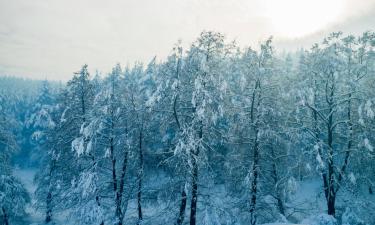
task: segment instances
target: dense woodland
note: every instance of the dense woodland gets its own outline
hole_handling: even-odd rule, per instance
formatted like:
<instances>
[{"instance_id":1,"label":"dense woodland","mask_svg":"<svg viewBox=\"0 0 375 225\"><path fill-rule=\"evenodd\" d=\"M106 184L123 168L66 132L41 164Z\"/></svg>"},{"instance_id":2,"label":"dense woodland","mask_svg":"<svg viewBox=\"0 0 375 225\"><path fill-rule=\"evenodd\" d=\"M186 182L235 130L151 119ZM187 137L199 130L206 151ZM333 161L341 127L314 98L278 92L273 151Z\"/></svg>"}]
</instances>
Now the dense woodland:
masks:
<instances>
[{"instance_id":1,"label":"dense woodland","mask_svg":"<svg viewBox=\"0 0 375 225\"><path fill-rule=\"evenodd\" d=\"M116 64L109 74L89 74L88 65L82 66L67 83L25 80L9 77L0 77L0 215L1 225L22 224L30 214L27 209L33 208L44 216L38 224L88 224L92 225L157 224L191 225L248 224L253 225L278 221L298 223L314 214L327 224L375 224L375 134L375 32L366 32L359 36L345 35L340 32L330 34L320 43L293 53L278 52L273 46L271 38L254 47L243 48L216 32L203 32L187 50L179 41L173 48L167 59L161 60L155 58L147 64L138 63L126 67ZM35 192L31 193L14 173L15 168L37 168L34 180ZM309 191L302 188L302 183L316 181L319 189L309 205L295 201L295 194L309 195Z\"/></svg>"}]
</instances>

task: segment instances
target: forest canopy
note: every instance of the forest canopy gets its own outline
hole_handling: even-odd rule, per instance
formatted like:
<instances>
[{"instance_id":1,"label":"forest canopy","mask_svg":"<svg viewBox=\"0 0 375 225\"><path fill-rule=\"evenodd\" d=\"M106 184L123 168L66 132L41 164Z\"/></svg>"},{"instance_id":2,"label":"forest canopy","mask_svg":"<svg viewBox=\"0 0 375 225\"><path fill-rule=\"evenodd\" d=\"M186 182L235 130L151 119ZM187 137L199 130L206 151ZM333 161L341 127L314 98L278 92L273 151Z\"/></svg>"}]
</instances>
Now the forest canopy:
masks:
<instances>
[{"instance_id":1,"label":"forest canopy","mask_svg":"<svg viewBox=\"0 0 375 225\"><path fill-rule=\"evenodd\" d=\"M0 224L70 224L120 225L125 224L191 224L249 224L253 225L274 222L312 224L375 224L375 149L375 32L365 32L360 36L345 35L341 32L332 33L311 48L288 53L280 53L273 45L271 37L258 46L242 48L219 32L203 31L187 50L178 41L165 60L152 59L148 64L136 63L132 67L116 64L108 74L89 74L88 65L82 65L67 83L27 80L0 76ZM17 172L25 168L35 171L32 188L26 186ZM35 221L35 211L42 215L41 221Z\"/></svg>"}]
</instances>

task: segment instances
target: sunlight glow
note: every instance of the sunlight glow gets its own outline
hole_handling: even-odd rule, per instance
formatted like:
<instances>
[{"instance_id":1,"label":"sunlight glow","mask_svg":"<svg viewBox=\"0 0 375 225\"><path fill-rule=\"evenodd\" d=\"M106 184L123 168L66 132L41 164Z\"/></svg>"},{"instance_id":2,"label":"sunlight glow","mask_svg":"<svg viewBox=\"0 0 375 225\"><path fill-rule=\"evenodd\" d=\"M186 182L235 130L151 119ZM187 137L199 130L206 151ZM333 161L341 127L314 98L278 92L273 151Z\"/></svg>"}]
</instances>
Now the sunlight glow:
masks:
<instances>
[{"instance_id":1,"label":"sunlight glow","mask_svg":"<svg viewBox=\"0 0 375 225\"><path fill-rule=\"evenodd\" d=\"M315 32L326 27L326 26L335 22L343 11L345 3L345 0L265 0L264 3L265 11L265 15L270 21L273 28L277 33L279 35L290 38L301 37Z\"/></svg>"}]
</instances>

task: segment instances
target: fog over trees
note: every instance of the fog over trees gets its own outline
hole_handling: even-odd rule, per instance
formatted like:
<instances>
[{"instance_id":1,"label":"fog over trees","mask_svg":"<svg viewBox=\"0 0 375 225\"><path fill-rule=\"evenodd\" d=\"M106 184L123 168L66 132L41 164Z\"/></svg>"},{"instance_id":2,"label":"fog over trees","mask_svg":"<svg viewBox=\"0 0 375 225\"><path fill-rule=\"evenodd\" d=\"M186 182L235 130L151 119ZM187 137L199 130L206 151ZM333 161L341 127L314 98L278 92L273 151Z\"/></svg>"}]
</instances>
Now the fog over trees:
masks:
<instances>
[{"instance_id":1,"label":"fog over trees","mask_svg":"<svg viewBox=\"0 0 375 225\"><path fill-rule=\"evenodd\" d=\"M171 49L171 54L165 59L153 58L148 64L136 63L132 66L116 65L106 74L89 74L89 67L94 65L82 65L67 83L30 80L11 77L0 77L0 220L2 225L25 224L126 225L131 224L143 225L182 224L199 225L264 224L269 223L326 225L341 224L346 225L375 224L375 52L375 32L365 32L360 36L346 35L341 32L331 33L323 40L310 48L288 53L280 52L273 47L272 36L256 46L243 48L220 33L205 30L186 50L179 41Z\"/></svg>"}]
</instances>

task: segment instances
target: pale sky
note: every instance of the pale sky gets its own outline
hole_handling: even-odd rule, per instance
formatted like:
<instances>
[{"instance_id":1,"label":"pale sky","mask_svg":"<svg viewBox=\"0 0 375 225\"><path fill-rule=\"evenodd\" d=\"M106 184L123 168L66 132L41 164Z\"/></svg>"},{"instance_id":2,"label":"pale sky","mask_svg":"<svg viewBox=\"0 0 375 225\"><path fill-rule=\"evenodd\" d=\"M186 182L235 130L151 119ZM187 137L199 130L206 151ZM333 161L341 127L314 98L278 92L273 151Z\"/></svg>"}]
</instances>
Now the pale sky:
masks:
<instances>
[{"instance_id":1,"label":"pale sky","mask_svg":"<svg viewBox=\"0 0 375 225\"><path fill-rule=\"evenodd\" d=\"M147 63L155 55L162 61L169 53L174 45L180 38L187 47L204 30L212 30L224 33L230 40L235 38L241 46L256 45L270 35L274 36L276 46L282 49L290 50L310 45L332 31L342 30L346 33L356 33L375 29L375 0L0 0L0 75L13 75L31 78L61 80L70 79L73 72L78 71L81 65L88 63L91 72L97 70L107 74L116 63L125 65L140 61Z\"/></svg>"}]
</instances>

